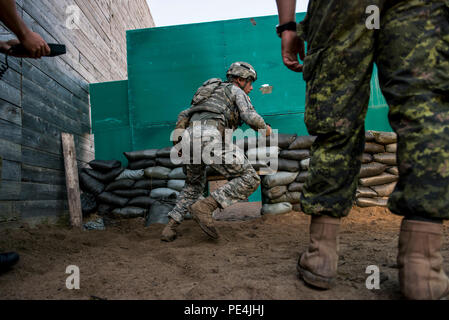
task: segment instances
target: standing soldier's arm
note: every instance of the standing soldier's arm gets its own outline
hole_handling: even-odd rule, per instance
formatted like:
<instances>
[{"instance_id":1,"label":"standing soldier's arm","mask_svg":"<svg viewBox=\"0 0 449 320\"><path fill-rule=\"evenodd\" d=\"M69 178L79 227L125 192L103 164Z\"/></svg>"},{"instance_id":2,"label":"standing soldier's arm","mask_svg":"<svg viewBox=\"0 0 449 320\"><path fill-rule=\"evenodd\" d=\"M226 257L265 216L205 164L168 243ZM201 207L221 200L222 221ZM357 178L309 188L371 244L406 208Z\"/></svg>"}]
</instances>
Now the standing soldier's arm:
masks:
<instances>
[{"instance_id":1,"label":"standing soldier's arm","mask_svg":"<svg viewBox=\"0 0 449 320\"><path fill-rule=\"evenodd\" d=\"M179 114L178 117L175 129L185 129L188 127L190 119L188 112L189 109L186 109Z\"/></svg>"}]
</instances>

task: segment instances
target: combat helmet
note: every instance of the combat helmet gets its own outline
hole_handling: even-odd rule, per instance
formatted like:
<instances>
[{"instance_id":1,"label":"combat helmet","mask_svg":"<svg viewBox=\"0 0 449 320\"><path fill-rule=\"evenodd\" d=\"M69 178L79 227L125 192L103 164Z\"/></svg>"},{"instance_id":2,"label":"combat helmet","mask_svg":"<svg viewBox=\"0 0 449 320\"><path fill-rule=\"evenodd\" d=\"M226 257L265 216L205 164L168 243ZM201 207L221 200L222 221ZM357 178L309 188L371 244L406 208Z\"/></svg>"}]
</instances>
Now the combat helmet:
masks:
<instances>
[{"instance_id":1,"label":"combat helmet","mask_svg":"<svg viewBox=\"0 0 449 320\"><path fill-rule=\"evenodd\" d=\"M230 67L227 72L227 75L226 73L228 79L233 76L234 77L240 77L244 79L252 78L252 82L257 80L257 73L253 67L248 63L244 62L234 62Z\"/></svg>"}]
</instances>

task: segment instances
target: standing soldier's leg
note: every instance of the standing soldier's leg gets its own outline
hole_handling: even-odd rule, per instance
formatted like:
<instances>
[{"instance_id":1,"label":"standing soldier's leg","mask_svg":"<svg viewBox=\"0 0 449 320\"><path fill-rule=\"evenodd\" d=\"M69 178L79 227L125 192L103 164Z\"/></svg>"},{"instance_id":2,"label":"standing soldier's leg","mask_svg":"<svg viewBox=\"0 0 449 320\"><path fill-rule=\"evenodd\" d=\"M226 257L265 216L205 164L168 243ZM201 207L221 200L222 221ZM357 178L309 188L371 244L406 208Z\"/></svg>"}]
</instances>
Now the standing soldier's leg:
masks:
<instances>
[{"instance_id":1,"label":"standing soldier's leg","mask_svg":"<svg viewBox=\"0 0 449 320\"><path fill-rule=\"evenodd\" d=\"M418 299L437 299L449 294L449 281L443 270L442 259L440 251L443 239L442 220L449 218L449 9L447 1L410 0L401 2L386 11L382 16L377 58L381 87L390 107L389 117L391 125L398 136L398 148L399 180L389 200L389 208L394 213L404 216L400 232L398 257L399 277L402 292L407 298Z\"/></svg>"},{"instance_id":2,"label":"standing soldier's leg","mask_svg":"<svg viewBox=\"0 0 449 320\"><path fill-rule=\"evenodd\" d=\"M374 3L379 5L379 1L316 1L312 0L309 5L304 31L309 50L304 62L303 76L307 84L305 123L310 134L318 136L311 149L310 174L305 184L301 198L301 203L304 213L311 215L310 234L310 244L307 251L300 256L297 267L300 275L306 283L324 289L332 288L336 277L338 261L338 239L340 219L348 214L353 204L365 141L364 123L369 101L370 83L373 67L375 31L366 27L366 8Z\"/></svg>"},{"instance_id":3,"label":"standing soldier's leg","mask_svg":"<svg viewBox=\"0 0 449 320\"><path fill-rule=\"evenodd\" d=\"M197 201L199 197L201 197L205 189L206 183L205 165L186 165L186 183L178 198L177 203L173 210L168 215L170 219L168 225L163 229L161 240L166 241L173 241L176 237L176 229L183 220L188 211L188 207Z\"/></svg>"}]
</instances>

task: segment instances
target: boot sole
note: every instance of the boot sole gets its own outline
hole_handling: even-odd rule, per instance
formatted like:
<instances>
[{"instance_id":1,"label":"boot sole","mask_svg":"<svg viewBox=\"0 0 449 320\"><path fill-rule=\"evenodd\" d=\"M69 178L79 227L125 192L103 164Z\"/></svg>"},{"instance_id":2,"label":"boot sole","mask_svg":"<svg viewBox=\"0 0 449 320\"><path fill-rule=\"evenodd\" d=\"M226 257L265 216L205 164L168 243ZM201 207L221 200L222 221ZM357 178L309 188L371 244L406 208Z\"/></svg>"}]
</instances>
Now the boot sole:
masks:
<instances>
[{"instance_id":1,"label":"boot sole","mask_svg":"<svg viewBox=\"0 0 449 320\"><path fill-rule=\"evenodd\" d=\"M326 290L333 288L335 285L335 278L328 278L316 275L309 271L303 268L298 264L297 265L297 271L299 272L299 276L305 283L317 288L321 289Z\"/></svg>"}]
</instances>

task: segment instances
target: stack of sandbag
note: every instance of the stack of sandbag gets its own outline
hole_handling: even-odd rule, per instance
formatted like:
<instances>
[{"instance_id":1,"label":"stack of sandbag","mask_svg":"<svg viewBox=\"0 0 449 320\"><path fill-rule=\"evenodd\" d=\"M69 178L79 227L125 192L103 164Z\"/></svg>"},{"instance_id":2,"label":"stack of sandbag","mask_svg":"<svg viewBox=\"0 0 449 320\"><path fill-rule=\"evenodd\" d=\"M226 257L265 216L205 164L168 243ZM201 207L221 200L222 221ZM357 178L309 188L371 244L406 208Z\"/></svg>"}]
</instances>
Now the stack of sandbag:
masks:
<instances>
[{"instance_id":1,"label":"stack of sandbag","mask_svg":"<svg viewBox=\"0 0 449 320\"><path fill-rule=\"evenodd\" d=\"M98 209L99 199L104 192L107 184L113 181L123 172L124 168L121 167L121 162L114 160L110 161L98 160L94 160L89 163L90 168L83 168L79 173L79 180L81 189L83 192L81 195L81 203L83 215L87 215L93 213Z\"/></svg>"},{"instance_id":2,"label":"stack of sandbag","mask_svg":"<svg viewBox=\"0 0 449 320\"><path fill-rule=\"evenodd\" d=\"M277 162L277 173L268 175L262 177L262 187L263 201L262 214L278 214L293 211L301 211L300 201L300 197L303 185L307 176L307 171L309 166L310 148L316 138L312 136L283 135L279 139L279 154Z\"/></svg>"},{"instance_id":3,"label":"stack of sandbag","mask_svg":"<svg viewBox=\"0 0 449 320\"><path fill-rule=\"evenodd\" d=\"M386 207L389 195L393 192L399 176L396 157L397 143L397 137L395 133L387 132L367 131L365 149L362 160L362 166L359 178L359 185L356 196L357 199L356 204L361 207L378 206Z\"/></svg>"}]
</instances>

